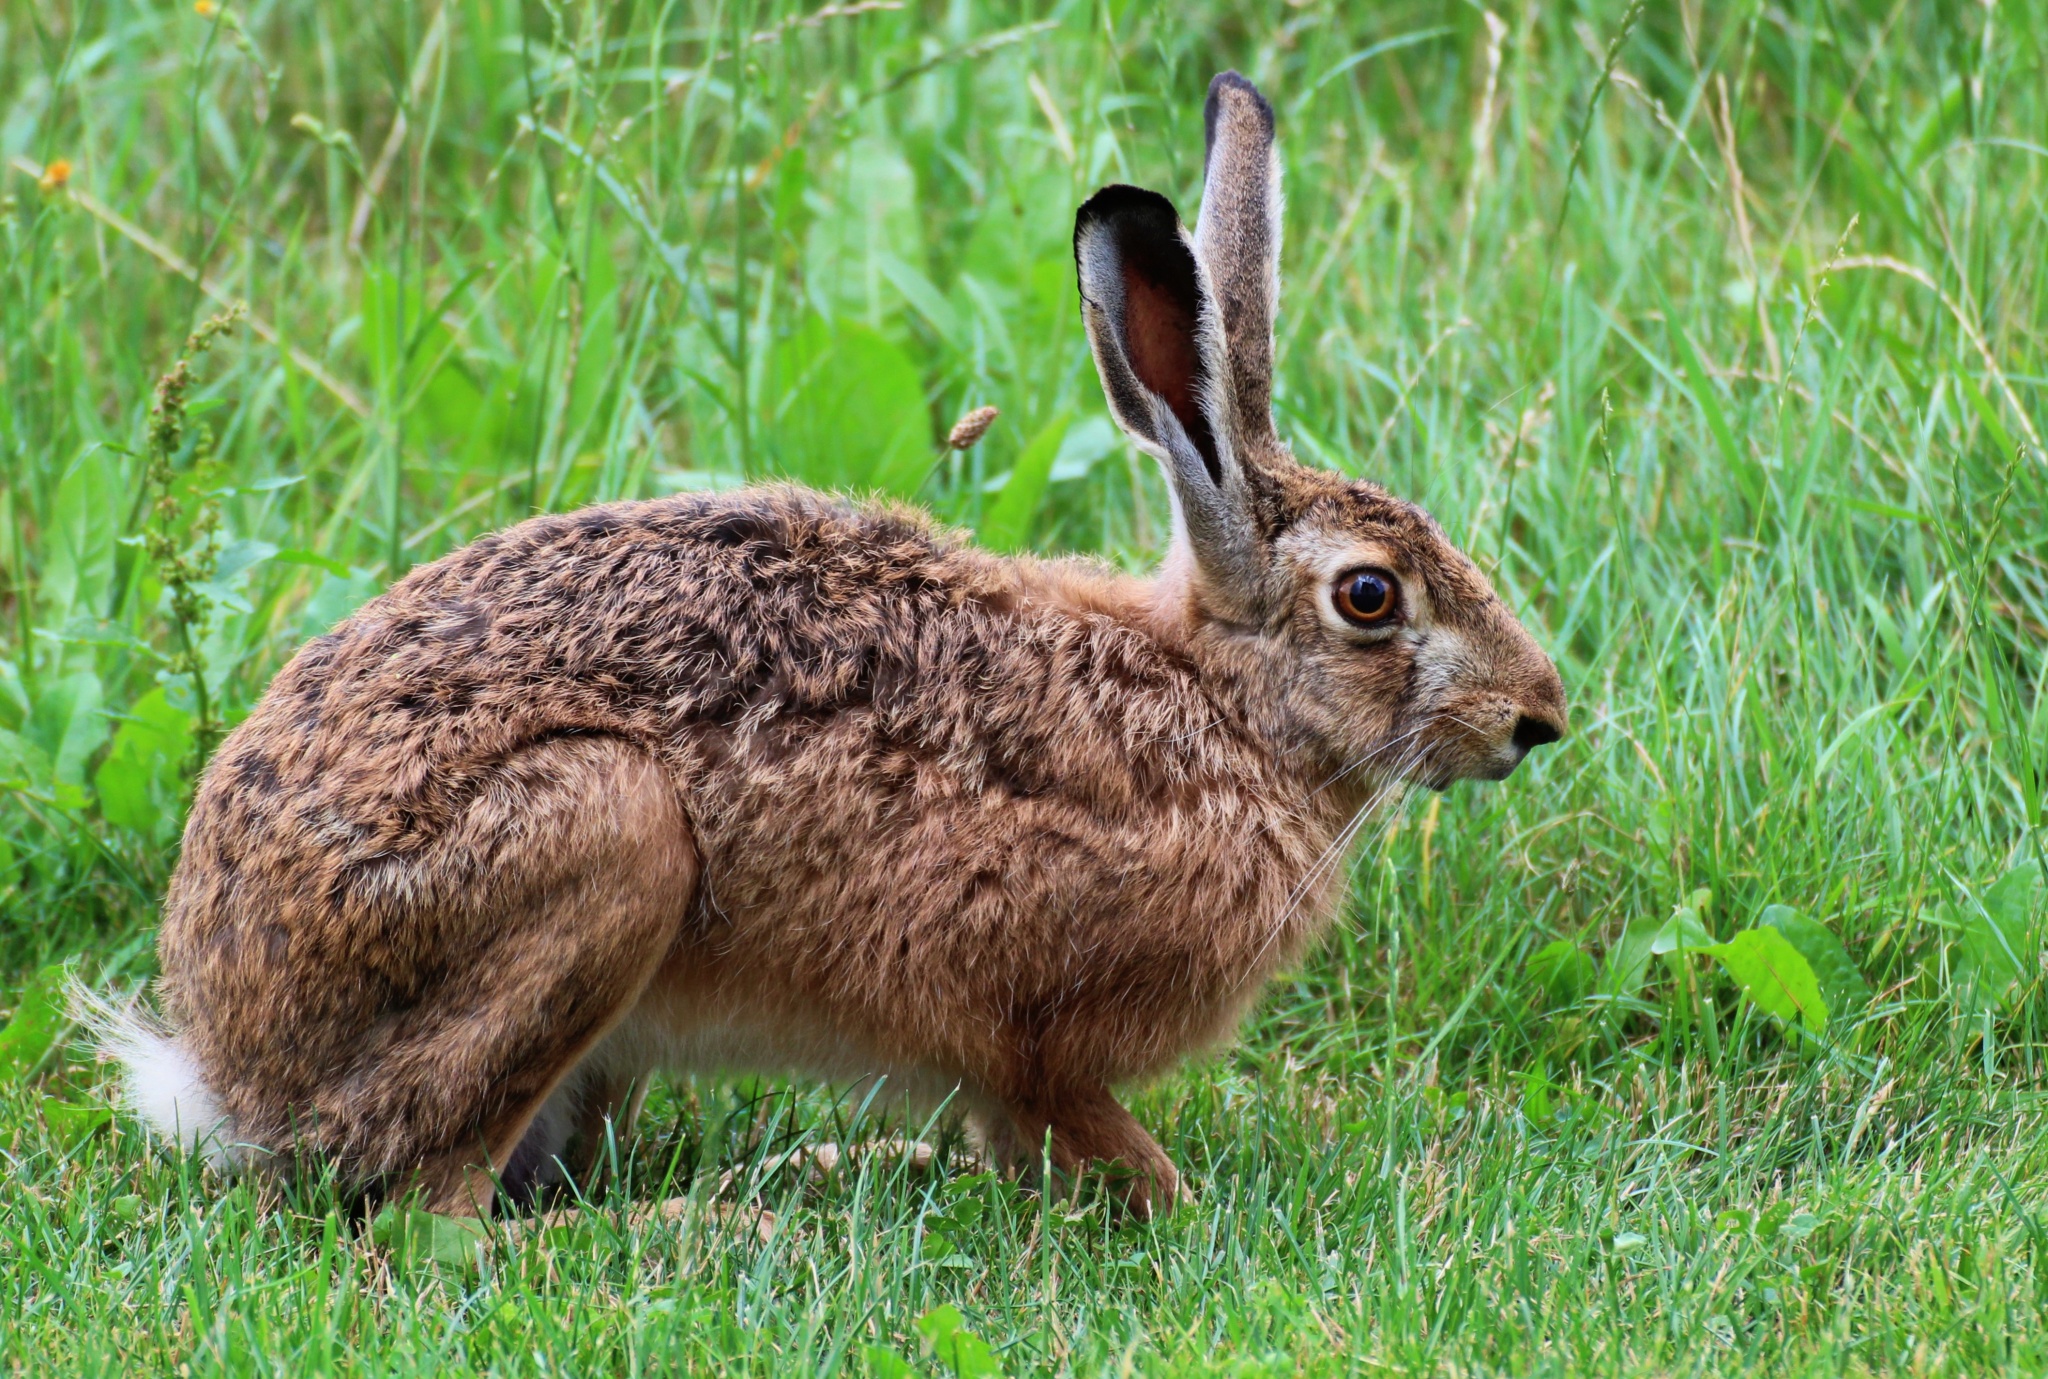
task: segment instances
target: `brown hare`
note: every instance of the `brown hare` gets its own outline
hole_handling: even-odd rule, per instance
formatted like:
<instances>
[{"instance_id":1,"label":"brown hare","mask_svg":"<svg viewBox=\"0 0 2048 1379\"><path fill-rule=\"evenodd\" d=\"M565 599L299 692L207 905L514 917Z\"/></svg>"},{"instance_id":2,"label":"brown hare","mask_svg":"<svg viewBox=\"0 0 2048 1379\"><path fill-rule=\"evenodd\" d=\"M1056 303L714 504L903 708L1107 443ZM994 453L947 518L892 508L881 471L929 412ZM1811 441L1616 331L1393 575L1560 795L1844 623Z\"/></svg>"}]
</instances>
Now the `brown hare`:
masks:
<instances>
[{"instance_id":1,"label":"brown hare","mask_svg":"<svg viewBox=\"0 0 2048 1379\"><path fill-rule=\"evenodd\" d=\"M616 504L526 521L416 570L294 657L211 762L192 809L161 924L161 1014L101 1009L101 1039L130 1065L130 1100L161 1130L251 1168L323 1161L360 1193L422 1190L434 1210L476 1213L586 1167L609 1118L624 1126L653 1070L738 1070L865 1078L960 1105L990 1150L1019 1165L1114 1166L1140 1215L1181 1195L1175 1166L1112 1091L1229 1037L1275 968L1293 962L1330 921L1357 821L1398 784L1501 778L1567 727L1563 685L1545 654L1428 514L1372 485L1298 465L1275 432L1270 407L1281 200L1272 108L1247 80L1226 72L1210 86L1202 212L1191 236L1161 194L1111 185L1080 207L1074 235L1082 317L1115 420L1164 469L1174 508L1171 550L1149 580L1082 561L997 557L905 510L779 487Z\"/></svg>"}]
</instances>

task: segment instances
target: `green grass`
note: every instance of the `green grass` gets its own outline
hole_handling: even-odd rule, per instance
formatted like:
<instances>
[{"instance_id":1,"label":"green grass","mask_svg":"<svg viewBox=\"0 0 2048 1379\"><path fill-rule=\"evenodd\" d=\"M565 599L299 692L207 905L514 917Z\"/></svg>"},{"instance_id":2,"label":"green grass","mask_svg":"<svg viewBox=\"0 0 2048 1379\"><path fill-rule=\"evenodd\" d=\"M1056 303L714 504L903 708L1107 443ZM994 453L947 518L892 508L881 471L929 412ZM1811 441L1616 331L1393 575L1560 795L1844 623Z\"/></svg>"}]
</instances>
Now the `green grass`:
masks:
<instances>
[{"instance_id":1,"label":"green grass","mask_svg":"<svg viewBox=\"0 0 2048 1379\"><path fill-rule=\"evenodd\" d=\"M803 1372L977 1372L984 1352L943 1334L951 1305L1005 1372L2037 1373L2048 1366L2048 1204L2039 866L2048 780L2048 254L2048 16L2038 4L1531 5L1354 4L929 2L807 21L787 0L357 6L61 0L0 13L0 974L23 1012L0 1047L0 1355L15 1374ZM911 496L1001 545L1091 549L1137 567L1156 556L1165 507L1157 479L1110 437L1073 301L1071 208L1104 180L1160 186L1193 218L1206 80L1234 64L1279 105L1289 180L1279 411L1297 453L1419 498L1485 563L1561 664L1575 733L1504 784L1409 800L1365 849L1332 942L1274 989L1237 1046L1137 1095L1200 1203L1148 1227L981 1178L949 1150L932 1174L879 1165L813 1183L783 1151L858 1136L858 1107L819 1088L685 1083L659 1089L619 1189L578 1225L508 1236L460 1263L357 1229L315 1191L282 1203L208 1179L98 1116L107 1081L75 1042L44 1049L31 973L67 959L111 989L143 980L195 741L246 709L290 651L403 569L531 512L776 474ZM1629 957L1700 889L1694 917L1723 940L1782 903L1840 938L1824 1033L1781 1028L1702 957ZM251 314L192 366L188 426L153 453L149 403L185 336L225 299ZM973 451L941 452L951 419L987 402L1003 416ZM634 1221L635 1205L684 1193L698 1205L682 1223Z\"/></svg>"}]
</instances>

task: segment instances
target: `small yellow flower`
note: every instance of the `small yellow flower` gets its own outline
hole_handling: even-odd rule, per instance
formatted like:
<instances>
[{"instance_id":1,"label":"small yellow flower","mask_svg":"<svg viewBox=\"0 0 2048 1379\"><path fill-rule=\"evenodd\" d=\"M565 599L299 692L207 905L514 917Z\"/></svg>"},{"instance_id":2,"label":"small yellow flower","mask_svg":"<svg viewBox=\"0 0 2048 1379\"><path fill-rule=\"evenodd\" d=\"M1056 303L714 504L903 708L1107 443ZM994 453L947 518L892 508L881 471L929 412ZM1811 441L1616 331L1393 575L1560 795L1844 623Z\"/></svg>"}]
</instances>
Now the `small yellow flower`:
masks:
<instances>
[{"instance_id":1,"label":"small yellow flower","mask_svg":"<svg viewBox=\"0 0 2048 1379\"><path fill-rule=\"evenodd\" d=\"M193 8L195 13L202 18L213 18L217 13L219 7L215 0L194 0Z\"/></svg>"},{"instance_id":2,"label":"small yellow flower","mask_svg":"<svg viewBox=\"0 0 2048 1379\"><path fill-rule=\"evenodd\" d=\"M38 181L39 188L45 193L51 193L66 186L71 175L72 167L69 161L61 158L52 160L44 169Z\"/></svg>"}]
</instances>

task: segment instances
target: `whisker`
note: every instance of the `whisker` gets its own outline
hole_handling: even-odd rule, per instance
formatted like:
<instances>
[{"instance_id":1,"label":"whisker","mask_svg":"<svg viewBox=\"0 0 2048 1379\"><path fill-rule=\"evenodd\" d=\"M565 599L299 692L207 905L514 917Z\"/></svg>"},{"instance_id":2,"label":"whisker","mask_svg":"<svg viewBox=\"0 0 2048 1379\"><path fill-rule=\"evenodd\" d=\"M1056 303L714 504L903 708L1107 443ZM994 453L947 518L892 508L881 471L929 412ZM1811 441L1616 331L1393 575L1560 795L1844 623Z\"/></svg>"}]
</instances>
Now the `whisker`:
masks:
<instances>
[{"instance_id":1,"label":"whisker","mask_svg":"<svg viewBox=\"0 0 2048 1379\"><path fill-rule=\"evenodd\" d=\"M1310 892L1319 887L1344 856L1361 828L1405 781L1404 774L1421 756L1420 750L1411 750L1388 772L1386 781L1346 822L1310 866L1271 925L1240 984L1256 971L1280 933L1285 930Z\"/></svg>"},{"instance_id":2,"label":"whisker","mask_svg":"<svg viewBox=\"0 0 2048 1379\"><path fill-rule=\"evenodd\" d=\"M1369 763L1377 756L1401 746L1415 738L1430 725L1426 721L1395 738L1377 745L1329 777L1311 793L1319 793Z\"/></svg>"}]
</instances>

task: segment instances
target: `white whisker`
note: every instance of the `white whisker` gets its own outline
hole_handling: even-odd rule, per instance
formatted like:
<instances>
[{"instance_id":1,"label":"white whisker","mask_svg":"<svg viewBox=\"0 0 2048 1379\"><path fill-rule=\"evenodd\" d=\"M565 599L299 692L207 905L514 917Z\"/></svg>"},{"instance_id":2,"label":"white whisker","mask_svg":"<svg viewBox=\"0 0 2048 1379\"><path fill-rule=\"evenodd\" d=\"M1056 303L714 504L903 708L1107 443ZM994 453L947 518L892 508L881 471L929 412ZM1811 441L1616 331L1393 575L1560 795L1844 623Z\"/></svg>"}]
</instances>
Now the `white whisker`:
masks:
<instances>
[{"instance_id":1,"label":"white whisker","mask_svg":"<svg viewBox=\"0 0 2048 1379\"><path fill-rule=\"evenodd\" d=\"M1411 750L1387 772L1383 784L1352 815L1312 863L1293 890L1266 934L1240 983L1259 972L1266 954L1297 913L1305 899L1327 879L1332 869L1341 862L1364 823L1375 814L1394 792L1405 784L1405 773L1421 756L1421 750ZM1403 741L1413 737L1418 729L1404 736ZM1363 759L1348 770L1363 764Z\"/></svg>"},{"instance_id":2,"label":"white whisker","mask_svg":"<svg viewBox=\"0 0 2048 1379\"><path fill-rule=\"evenodd\" d=\"M1326 779L1312 794L1319 793L1366 765L1383 753L1391 751L1411 741L1430 725L1425 722L1394 738L1377 745Z\"/></svg>"}]
</instances>

